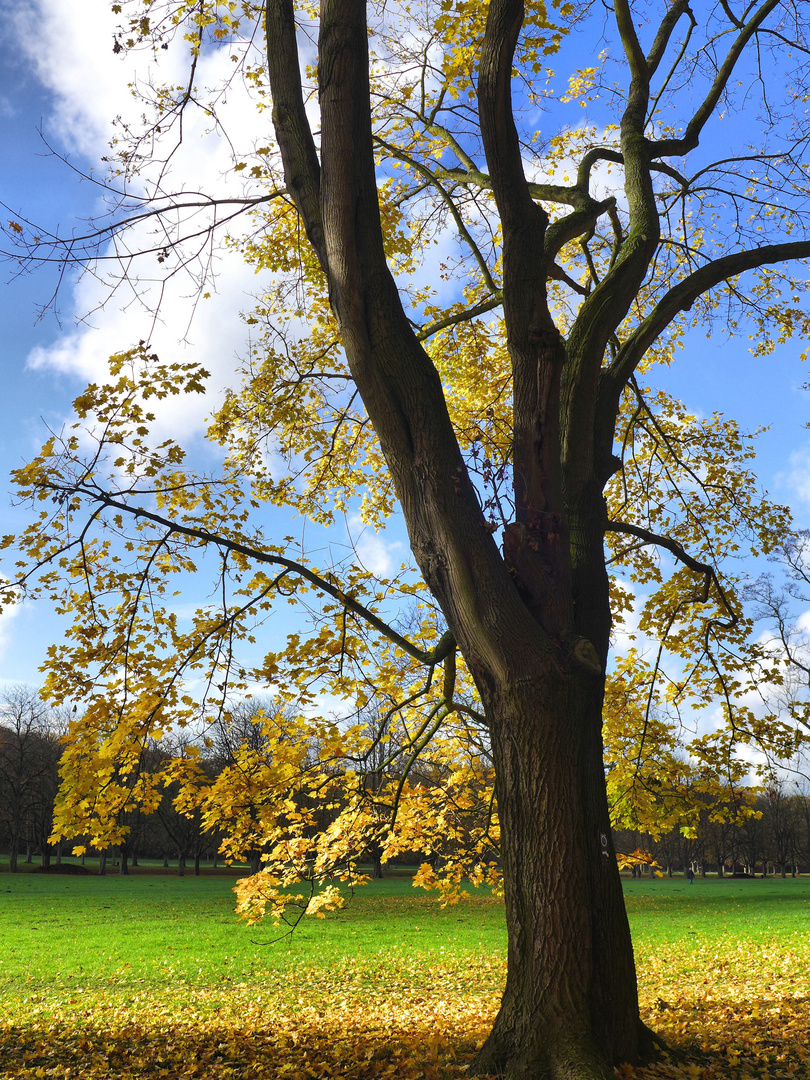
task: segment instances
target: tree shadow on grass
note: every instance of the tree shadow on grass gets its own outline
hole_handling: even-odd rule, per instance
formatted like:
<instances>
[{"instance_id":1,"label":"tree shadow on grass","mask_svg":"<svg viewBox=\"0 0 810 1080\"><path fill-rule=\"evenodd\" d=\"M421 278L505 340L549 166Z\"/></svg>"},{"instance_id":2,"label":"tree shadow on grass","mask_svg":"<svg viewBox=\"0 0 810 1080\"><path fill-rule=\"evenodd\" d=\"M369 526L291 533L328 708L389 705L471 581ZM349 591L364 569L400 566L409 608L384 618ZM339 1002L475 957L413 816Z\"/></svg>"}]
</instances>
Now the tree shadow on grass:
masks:
<instances>
[{"instance_id":1,"label":"tree shadow on grass","mask_svg":"<svg viewBox=\"0 0 810 1080\"><path fill-rule=\"evenodd\" d=\"M291 1024L287 1021L239 1027L216 1019L186 1023L178 1013L177 1022L150 1023L149 1019L105 1022L99 1014L72 1028L66 1018L38 1016L29 1022L0 1026L0 1076L6 1079L56 1077L62 1080L129 1077L204 1078L208 1080L324 1080L339 1077L349 1080L375 1080L386 1076L402 1080L456 1080L465 1075L477 1047L474 1037L455 1031L435 1031L393 1023L384 1026L340 1025L332 1018Z\"/></svg>"},{"instance_id":2,"label":"tree shadow on grass","mask_svg":"<svg viewBox=\"0 0 810 1080\"><path fill-rule=\"evenodd\" d=\"M682 998L669 1002L658 997L646 1021L666 1042L670 1049L655 1065L644 1069L621 1068L617 1071L623 1080L633 1077L644 1080L662 1077L685 1080L810 1080L810 997L803 994L781 995L769 986L763 988L763 996L758 998L739 996L732 991L725 997L721 986L705 999Z\"/></svg>"}]
</instances>

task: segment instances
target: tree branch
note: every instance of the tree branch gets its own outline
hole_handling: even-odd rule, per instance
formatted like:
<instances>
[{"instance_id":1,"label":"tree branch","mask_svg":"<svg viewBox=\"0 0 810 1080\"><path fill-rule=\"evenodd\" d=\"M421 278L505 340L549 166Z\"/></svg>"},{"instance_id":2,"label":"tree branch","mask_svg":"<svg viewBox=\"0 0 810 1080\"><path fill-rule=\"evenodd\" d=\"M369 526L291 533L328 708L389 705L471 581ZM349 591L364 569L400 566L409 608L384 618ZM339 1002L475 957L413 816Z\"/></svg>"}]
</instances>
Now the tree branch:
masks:
<instances>
[{"instance_id":1,"label":"tree branch","mask_svg":"<svg viewBox=\"0 0 810 1080\"><path fill-rule=\"evenodd\" d=\"M645 543L666 549L680 562L696 573L703 575L704 585L701 600L704 603L708 601L711 585L714 584L730 618L729 622L721 625L730 630L738 622L738 616L730 602L714 568L710 564L701 562L689 555L681 545L670 537L659 535L641 527L623 521L609 521L605 526L606 531L635 537Z\"/></svg>"},{"instance_id":2,"label":"tree branch","mask_svg":"<svg viewBox=\"0 0 810 1080\"><path fill-rule=\"evenodd\" d=\"M689 0L675 0L663 18L650 51L646 59L646 65L651 79L654 74L664 55L672 34L683 13L688 13L694 24L694 20L689 5Z\"/></svg>"},{"instance_id":3,"label":"tree branch","mask_svg":"<svg viewBox=\"0 0 810 1080\"><path fill-rule=\"evenodd\" d=\"M810 241L795 241L739 251L712 261L689 275L666 293L647 317L621 346L614 360L603 375L605 383L620 391L648 349L681 311L688 311L699 297L722 282L748 270L786 261L810 258Z\"/></svg>"},{"instance_id":4,"label":"tree branch","mask_svg":"<svg viewBox=\"0 0 810 1080\"><path fill-rule=\"evenodd\" d=\"M428 181L429 185L435 189L448 209L455 223L460 237L469 247L478 266L485 284L489 291L494 294L499 291L498 286L494 280L484 257L470 233L452 196L447 192L433 172L423 164L393 145L386 142L379 137L375 137L375 143L383 148L394 158L407 164Z\"/></svg>"},{"instance_id":5,"label":"tree branch","mask_svg":"<svg viewBox=\"0 0 810 1080\"><path fill-rule=\"evenodd\" d=\"M298 562L198 528L180 523L165 516L141 507L133 507L128 503L99 488L77 485L64 488L66 495L81 495L102 506L128 514L137 520L145 519L175 534L200 541L204 545L213 545L223 551L238 553L257 562L282 567L307 581L330 596L367 623L414 659L428 667L442 662L456 646L453 636L448 630L432 650L423 650L409 641L362 604L332 582ZM54 486L50 489L56 492L63 490Z\"/></svg>"},{"instance_id":6,"label":"tree branch","mask_svg":"<svg viewBox=\"0 0 810 1080\"><path fill-rule=\"evenodd\" d=\"M781 0L766 0L749 20L740 30L703 101L689 122L683 135L676 139L665 139L650 143L652 155L656 157L676 157L683 156L697 147L704 127L711 116L734 71L738 60L745 47L760 27L766 18L778 5Z\"/></svg>"},{"instance_id":7,"label":"tree branch","mask_svg":"<svg viewBox=\"0 0 810 1080\"><path fill-rule=\"evenodd\" d=\"M424 327L416 334L417 340L421 342L449 326L464 322L470 321L476 317L500 306L503 298L501 290L497 290L490 298L471 307L454 313Z\"/></svg>"},{"instance_id":8,"label":"tree branch","mask_svg":"<svg viewBox=\"0 0 810 1080\"><path fill-rule=\"evenodd\" d=\"M273 123L281 154L286 185L302 218L307 236L323 268L327 270L326 246L320 204L320 166L303 99L295 25L295 14L293 0L267 0L265 13L266 25L268 73L273 104Z\"/></svg>"}]
</instances>

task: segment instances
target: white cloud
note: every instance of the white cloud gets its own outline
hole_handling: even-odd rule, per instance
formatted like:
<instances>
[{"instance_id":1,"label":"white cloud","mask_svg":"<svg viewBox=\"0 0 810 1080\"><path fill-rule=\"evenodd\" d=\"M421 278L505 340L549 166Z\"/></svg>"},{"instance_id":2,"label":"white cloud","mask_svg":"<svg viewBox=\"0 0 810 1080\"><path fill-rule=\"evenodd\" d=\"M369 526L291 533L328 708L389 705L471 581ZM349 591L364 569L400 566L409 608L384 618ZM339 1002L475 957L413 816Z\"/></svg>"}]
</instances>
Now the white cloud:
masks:
<instances>
[{"instance_id":1,"label":"white cloud","mask_svg":"<svg viewBox=\"0 0 810 1080\"><path fill-rule=\"evenodd\" d=\"M346 526L349 542L353 549L354 557L367 571L379 577L388 577L402 562L403 541L393 538L394 529L375 531L363 523L359 513L347 518Z\"/></svg>"},{"instance_id":2,"label":"white cloud","mask_svg":"<svg viewBox=\"0 0 810 1080\"><path fill-rule=\"evenodd\" d=\"M623 622L614 624L611 636L611 654L620 656L625 654L631 649L635 649L639 652L643 653L654 646L655 642L639 631L639 623L646 597L638 592L632 582L616 579L616 586L629 596L631 606L630 610L623 612Z\"/></svg>"},{"instance_id":3,"label":"white cloud","mask_svg":"<svg viewBox=\"0 0 810 1080\"><path fill-rule=\"evenodd\" d=\"M38 80L54 94L54 112L44 119L45 132L70 151L95 160L105 153L111 131L110 124L115 116L131 110L131 96L127 88L128 78L124 61L113 53L113 33L117 21L108 2L98 0L35 0L13 3L8 11L21 48L26 55Z\"/></svg>"},{"instance_id":4,"label":"white cloud","mask_svg":"<svg viewBox=\"0 0 810 1080\"><path fill-rule=\"evenodd\" d=\"M245 343L245 329L239 314L253 305L248 291L257 284L253 272L237 255L223 261L215 294L199 303L190 328L188 304L183 297L168 295L161 307L159 321L155 323L147 311L133 312L110 305L96 315L92 329L84 326L62 337L52 346L34 349L28 358L28 366L36 370L52 370L79 377L84 381L105 381L108 376L108 358L133 346L141 339L149 339L150 347L165 361L196 361L211 373L208 396L186 395L157 404L155 433L161 437L171 435L181 441L200 431L203 418L210 415L222 388L238 382L239 354ZM76 289L75 308L81 312L83 303L91 301L96 282L86 278Z\"/></svg>"},{"instance_id":5,"label":"white cloud","mask_svg":"<svg viewBox=\"0 0 810 1080\"><path fill-rule=\"evenodd\" d=\"M810 506L810 447L806 446L789 454L787 471L777 474L775 479L777 488L786 491L791 498L796 500L805 507Z\"/></svg>"},{"instance_id":6,"label":"white cloud","mask_svg":"<svg viewBox=\"0 0 810 1080\"><path fill-rule=\"evenodd\" d=\"M11 642L11 636L14 622L20 610L19 606L15 605L9 605L0 612L0 659L2 659Z\"/></svg>"},{"instance_id":7,"label":"white cloud","mask_svg":"<svg viewBox=\"0 0 810 1080\"><path fill-rule=\"evenodd\" d=\"M389 576L396 566L392 553L402 548L401 542L387 543L382 535L370 533L365 533L360 539L356 546L357 555L362 565L372 573L380 577Z\"/></svg>"},{"instance_id":8,"label":"white cloud","mask_svg":"<svg viewBox=\"0 0 810 1080\"><path fill-rule=\"evenodd\" d=\"M233 250L218 250L215 256L216 281L209 298L194 306L207 265L208 250L193 253L193 244L184 246L190 265L167 277L180 261L174 254L161 263L157 253L139 256L122 269L109 244L102 261L75 286L70 307L80 325L51 346L34 350L28 364L39 371L55 371L87 381L105 381L108 357L145 339L163 360L196 360L212 373L208 399L174 399L159 406L156 435L171 434L182 442L198 431L224 388L237 382L238 355L245 349L246 332L238 316L254 306L253 295L269 284ZM113 37L121 16L112 15L109 0L14 0L10 13L23 51L37 76L53 95L53 113L45 119L45 130L65 148L98 169L112 139L129 125L136 131L142 127L143 104L132 97L129 86L185 85L188 78L188 45L179 38L156 61L149 50L113 53ZM199 88L228 85L227 93L217 99L218 130L204 110L188 105L184 114L183 140L161 182L166 189L221 198L259 192L243 179L249 171L233 173L234 152L243 158L257 145L271 142L269 111L259 111L254 91L245 86L230 57L239 49L230 45L202 54L194 79ZM436 234L424 265L400 279L400 285L415 291L430 285L439 304L457 299L457 281L442 279L441 264L454 265L460 245L454 228L447 224ZM147 223L132 228L118 243L118 252L138 252L166 241ZM170 131L158 143L154 160L132 179L137 195L146 191L174 136ZM369 560L376 566L385 563L379 543L365 542ZM312 125L318 130L317 102L313 96L307 105ZM313 47L302 37L302 62L313 62ZM99 215L110 211L99 196ZM195 230L205 224L186 216Z\"/></svg>"},{"instance_id":9,"label":"white cloud","mask_svg":"<svg viewBox=\"0 0 810 1080\"><path fill-rule=\"evenodd\" d=\"M238 356L247 337L239 313L252 308L261 283L236 251L210 250L203 237L159 262L158 251L125 263L114 260L112 243L101 252L106 258L76 284L70 305L79 325L50 347L34 349L27 363L37 370L54 370L86 380L105 380L108 357L146 339L163 360L196 360L212 373L212 394L237 381ZM89 169L98 166L117 130L114 121L139 127L143 105L132 98L128 83L183 85L188 77L188 45L180 39L160 55L159 68L149 52L115 55L112 48L116 19L107 0L39 0L35 3L16 3L11 12L22 52L26 52L38 77L53 95L53 111L44 126L68 151L86 158ZM216 105L222 129L214 131L211 117L198 107L187 106L183 121L183 139L162 179L165 188L192 198L194 192L218 198L244 196L247 184L232 168L235 152L244 155L265 138L270 116L260 113L241 79L236 77ZM196 432L213 405L210 400L189 397L172 400L159 411L158 434L170 433L181 440ZM230 45L201 57L195 77L197 87L220 86L235 74ZM167 240L156 225L145 223L132 228L117 245L118 254L154 248ZM133 179L138 194L148 190L156 176L154 163ZM209 218L176 215L177 223L203 232ZM201 282L212 268L217 276L203 285L210 298L200 300ZM165 157L175 135L170 131L156 155ZM109 210L99 197L99 215Z\"/></svg>"}]
</instances>

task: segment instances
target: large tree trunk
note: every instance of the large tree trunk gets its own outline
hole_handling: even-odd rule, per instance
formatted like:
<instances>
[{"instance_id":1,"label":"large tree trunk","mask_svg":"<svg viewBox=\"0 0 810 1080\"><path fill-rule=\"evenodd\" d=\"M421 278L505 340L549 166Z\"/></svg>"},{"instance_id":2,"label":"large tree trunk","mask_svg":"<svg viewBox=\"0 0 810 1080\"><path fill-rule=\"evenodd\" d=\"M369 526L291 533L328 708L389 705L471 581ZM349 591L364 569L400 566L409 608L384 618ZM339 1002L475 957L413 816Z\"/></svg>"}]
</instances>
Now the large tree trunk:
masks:
<instances>
[{"instance_id":1,"label":"large tree trunk","mask_svg":"<svg viewBox=\"0 0 810 1080\"><path fill-rule=\"evenodd\" d=\"M572 712L564 687L553 686L546 675L540 673L511 692L509 714L500 716L493 748L497 767L505 902L509 935L508 978L496 1024L476 1064L476 1070L512 1077L607 1076L607 1060L636 1057L637 1031L634 1026L634 983L624 989L619 1001L610 1001L602 985L603 967L597 954L600 933L598 909L589 902L594 878L610 879L616 869L602 853L601 834L590 829L578 766L581 749L581 718Z\"/></svg>"},{"instance_id":2,"label":"large tree trunk","mask_svg":"<svg viewBox=\"0 0 810 1080\"><path fill-rule=\"evenodd\" d=\"M385 260L369 116L367 33L362 0L323 0L318 74L322 131L320 168L303 106L292 3L276 0L266 10L274 120L288 185L325 272L349 364L394 479L417 563L477 684L489 723L495 764L508 930L508 975L501 1011L475 1068L521 1079L606 1080L614 1063L637 1060L645 1032L640 1022L632 947L611 838L602 758L601 713L611 617L602 542L606 515L600 490L612 467L596 475L587 423L593 412L602 354L598 346L577 369L585 391L565 385L570 410L587 418L562 447L560 427L562 370L569 357L545 304L545 268L538 262L548 218L527 194L511 114L504 104L514 42L500 46L493 33L487 131L482 130L504 231L504 304L514 376L514 457L516 520L506 526L502 553L496 546L461 455L435 366L413 335ZM507 38L518 33L521 12L506 11Z\"/></svg>"},{"instance_id":3,"label":"large tree trunk","mask_svg":"<svg viewBox=\"0 0 810 1080\"><path fill-rule=\"evenodd\" d=\"M583 716L581 696L571 682L541 668L506 690L497 724L493 726L508 936L508 976L502 1004L494 1028L475 1065L476 1071L497 1073L509 1077L608 1077L608 1065L638 1058L640 1029L632 950L617 865L611 844L603 779L582 766L594 752L585 745L595 717Z\"/></svg>"}]
</instances>

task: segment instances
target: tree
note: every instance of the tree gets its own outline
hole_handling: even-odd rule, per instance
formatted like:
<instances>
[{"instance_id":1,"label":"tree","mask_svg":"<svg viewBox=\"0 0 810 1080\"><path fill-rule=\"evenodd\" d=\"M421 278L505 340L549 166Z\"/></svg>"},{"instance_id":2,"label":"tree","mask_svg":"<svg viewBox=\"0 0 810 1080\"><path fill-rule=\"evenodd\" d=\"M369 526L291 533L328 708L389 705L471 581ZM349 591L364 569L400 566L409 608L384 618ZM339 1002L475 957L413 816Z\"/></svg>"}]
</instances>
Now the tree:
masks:
<instances>
[{"instance_id":1,"label":"tree","mask_svg":"<svg viewBox=\"0 0 810 1080\"><path fill-rule=\"evenodd\" d=\"M211 756L208 763L212 773L209 787L203 788L202 805L213 806L213 813L208 814L206 824L210 831L219 830L222 837L219 847L231 859L248 859L255 874L259 871L262 850L266 843L266 824L262 819L264 806L277 804L278 792L268 778L272 773L272 755L279 742L286 740L289 725L294 728L292 711L280 707L267 698L249 698L237 702L225 713L217 717L208 736L211 743Z\"/></svg>"},{"instance_id":2,"label":"tree","mask_svg":"<svg viewBox=\"0 0 810 1080\"><path fill-rule=\"evenodd\" d=\"M30 844L36 842L43 854L43 865L48 864L50 851L48 840L52 831L54 800L58 783L58 764L61 751L53 713L35 688L19 684L6 689L0 698L0 806L9 838L9 863L12 874L17 871L19 846L24 837Z\"/></svg>"},{"instance_id":3,"label":"tree","mask_svg":"<svg viewBox=\"0 0 810 1080\"><path fill-rule=\"evenodd\" d=\"M770 860L784 879L789 865L794 870L800 850L798 805L796 795L786 792L786 784L778 778L774 778L760 801L760 807L767 834L767 838Z\"/></svg>"},{"instance_id":4,"label":"tree","mask_svg":"<svg viewBox=\"0 0 810 1080\"><path fill-rule=\"evenodd\" d=\"M773 558L781 581L770 574L764 574L748 587L747 595L755 604L755 616L766 623L765 633L769 635L768 654L780 670L780 679L769 691L773 701L772 706L791 719L798 731L810 732L810 702L807 697L810 686L810 660L806 633L799 618L808 600L808 587L810 580L810 532L800 530L787 537Z\"/></svg>"},{"instance_id":5,"label":"tree","mask_svg":"<svg viewBox=\"0 0 810 1080\"><path fill-rule=\"evenodd\" d=\"M607 1077L611 1064L649 1052L652 1038L640 1021L632 947L612 845L602 757L602 712L612 621L610 569L651 587L641 627L661 640L637 737L639 760L658 697L674 710L719 699L726 726L691 743L704 766L733 760L735 740L789 742L788 731L734 703L759 660L737 592L720 565L744 543L766 552L788 525L785 511L764 501L748 468L751 443L730 420L694 418L674 399L643 385L653 363L673 363L681 336L695 324L752 318L760 354L809 325L799 303L804 283L788 266L806 257L806 6L767 0L737 12L725 0L695 16L686 0L641 10L617 0L611 12L563 7L556 27L542 4L518 0L373 7L369 26L362 0L323 0L318 19L286 0L270 0L265 8L266 62L246 70L259 91L272 97L275 144L234 165L264 188L242 201L260 212L260 229L240 244L270 280L252 323L264 337L211 428L229 454L219 477L193 477L174 443L148 449L148 399L202 388L194 365L161 364L145 344L113 359L113 381L77 399L79 420L92 422L93 449L74 431L52 439L16 479L42 513L21 540L29 561L20 588L44 571L44 585L78 621L50 662L49 689L85 703L65 761L60 827L116 839L119 807L140 794L134 775L144 739L221 706L231 682L270 681L288 701L312 702L318 683L358 704L389 692L406 733L405 765L456 723L443 752L453 763L485 736L496 776L486 834L499 846L508 928L508 976L499 1015L474 1067L512 1077ZM347 765L369 749L360 731L300 718L298 739L279 744L264 779L281 800L267 831L279 864L316 876L350 856L350 839L403 826L402 801L426 811L424 789L396 779L387 826L372 814ZM419 573L381 584L356 565L316 569L292 544L266 540L259 519L261 502L281 504L326 523L354 497L362 484L366 520L379 525L397 502ZM176 25L188 34L192 58L261 14L258 4L175 2L158 11L135 4L117 48L164 44ZM606 51L572 74L560 106L598 95L611 120L602 127L562 124L550 137L532 127L545 95L545 63L571 27L605 41ZM233 642L250 636L278 596L294 588L324 603L312 633L247 670L231 659ZM201 610L187 632L164 600L169 574L194 569L217 550L223 606ZM315 847L306 814L279 794L304 776L325 801L353 811ZM433 236L453 228L457 240L438 272L456 285L449 303L411 275L433 262ZM150 138L172 129L197 94L189 87L156 93ZM761 103L759 146L740 132L719 136L715 117ZM385 616L398 597L426 605L409 637ZM317 106L301 64L298 42L317 33ZM119 170L143 169L145 141L119 151ZM187 692L181 678L202 668L209 684L200 701ZM331 768L313 779L307 754L314 741ZM191 203L182 196L146 206L145 215ZM267 448L287 459L290 474L275 476ZM618 617L629 602L613 584L613 611ZM602 197L597 180L610 167L612 192ZM676 664L662 691L664 650ZM73 585L49 571L61 561Z\"/></svg>"}]
</instances>

